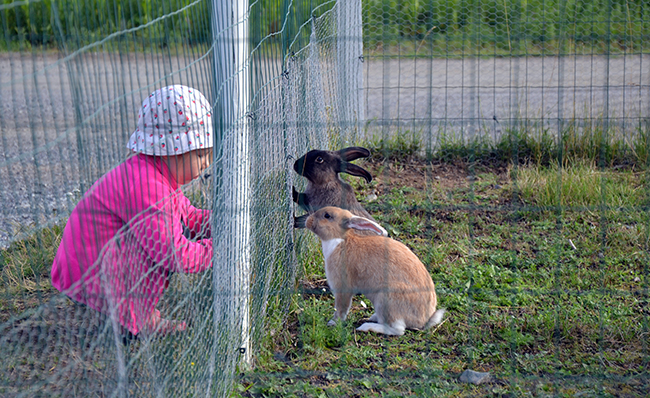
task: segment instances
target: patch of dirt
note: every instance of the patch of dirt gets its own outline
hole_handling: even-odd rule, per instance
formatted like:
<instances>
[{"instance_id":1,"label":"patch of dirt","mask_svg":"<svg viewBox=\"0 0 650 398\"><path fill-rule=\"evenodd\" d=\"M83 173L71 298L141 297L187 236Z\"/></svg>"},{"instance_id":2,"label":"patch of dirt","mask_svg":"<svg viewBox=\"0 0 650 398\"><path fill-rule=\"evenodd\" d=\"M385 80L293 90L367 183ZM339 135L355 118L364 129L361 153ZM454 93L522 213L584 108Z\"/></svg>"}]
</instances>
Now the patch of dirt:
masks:
<instances>
[{"instance_id":1,"label":"patch of dirt","mask_svg":"<svg viewBox=\"0 0 650 398\"><path fill-rule=\"evenodd\" d=\"M321 279L319 280L302 280L301 284L303 291L304 296L314 295L315 296L319 296L330 293L330 289L326 279Z\"/></svg>"},{"instance_id":2,"label":"patch of dirt","mask_svg":"<svg viewBox=\"0 0 650 398\"><path fill-rule=\"evenodd\" d=\"M28 292L15 292L10 289L6 289L0 290L0 297L4 297L0 301L0 324L8 321L13 317L23 314L26 310L36 308L50 301L50 299L58 294L58 291L50 286L41 286Z\"/></svg>"},{"instance_id":3,"label":"patch of dirt","mask_svg":"<svg viewBox=\"0 0 650 398\"><path fill-rule=\"evenodd\" d=\"M378 183L378 189L388 189L393 186L409 187L421 190L427 189L433 182L445 191L469 186L479 173L492 173L497 175L497 180L501 183L505 183L509 180L507 167L478 167L470 168L466 163L451 163L431 162L421 159L413 158L405 161L395 162L369 161L364 162L363 166L371 171Z\"/></svg>"}]
</instances>

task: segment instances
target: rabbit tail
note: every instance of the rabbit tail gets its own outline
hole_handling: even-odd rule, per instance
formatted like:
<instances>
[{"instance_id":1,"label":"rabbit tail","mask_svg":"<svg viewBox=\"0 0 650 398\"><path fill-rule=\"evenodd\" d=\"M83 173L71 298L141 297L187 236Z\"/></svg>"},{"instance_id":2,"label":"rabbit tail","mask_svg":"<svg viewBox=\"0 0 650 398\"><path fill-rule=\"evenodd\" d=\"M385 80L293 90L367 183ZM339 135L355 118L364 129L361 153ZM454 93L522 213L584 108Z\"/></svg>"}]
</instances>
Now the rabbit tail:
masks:
<instances>
[{"instance_id":1,"label":"rabbit tail","mask_svg":"<svg viewBox=\"0 0 650 398\"><path fill-rule=\"evenodd\" d=\"M445 311L444 309L437 309L431 317L425 326L424 329L428 329L433 326L440 324L442 322Z\"/></svg>"}]
</instances>

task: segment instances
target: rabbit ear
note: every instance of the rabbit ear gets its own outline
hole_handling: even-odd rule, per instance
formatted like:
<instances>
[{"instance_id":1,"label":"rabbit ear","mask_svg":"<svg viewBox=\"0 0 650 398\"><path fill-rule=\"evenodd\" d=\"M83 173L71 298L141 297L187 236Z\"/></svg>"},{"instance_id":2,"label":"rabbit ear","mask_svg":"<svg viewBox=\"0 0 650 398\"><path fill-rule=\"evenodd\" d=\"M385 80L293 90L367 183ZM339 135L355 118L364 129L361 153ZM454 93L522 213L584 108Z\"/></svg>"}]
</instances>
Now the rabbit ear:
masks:
<instances>
[{"instance_id":1,"label":"rabbit ear","mask_svg":"<svg viewBox=\"0 0 650 398\"><path fill-rule=\"evenodd\" d=\"M353 216L347 222L347 227L352 229L361 230L367 230L375 232L378 235L384 236L388 236L387 231L382 227L378 224L370 220L363 217Z\"/></svg>"},{"instance_id":2,"label":"rabbit ear","mask_svg":"<svg viewBox=\"0 0 650 398\"><path fill-rule=\"evenodd\" d=\"M370 156L370 152L368 149L361 147L347 147L349 148L344 148L337 151L340 157L345 161L351 161L359 158L366 157Z\"/></svg>"},{"instance_id":3,"label":"rabbit ear","mask_svg":"<svg viewBox=\"0 0 650 398\"><path fill-rule=\"evenodd\" d=\"M372 181L373 177L368 171L361 167L357 165L347 162L343 162L342 166L342 170L339 172L344 172L354 176L363 177L368 183Z\"/></svg>"}]
</instances>

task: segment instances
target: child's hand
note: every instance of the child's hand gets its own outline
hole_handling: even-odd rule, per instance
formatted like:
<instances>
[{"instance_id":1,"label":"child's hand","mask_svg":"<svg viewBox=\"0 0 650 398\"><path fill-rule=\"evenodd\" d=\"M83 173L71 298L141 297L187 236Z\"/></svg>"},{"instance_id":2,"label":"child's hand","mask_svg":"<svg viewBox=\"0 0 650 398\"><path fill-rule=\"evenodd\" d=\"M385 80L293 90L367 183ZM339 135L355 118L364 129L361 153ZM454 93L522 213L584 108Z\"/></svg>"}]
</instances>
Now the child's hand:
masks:
<instances>
[{"instance_id":1,"label":"child's hand","mask_svg":"<svg viewBox=\"0 0 650 398\"><path fill-rule=\"evenodd\" d=\"M142 329L142 333L149 336L162 336L171 334L177 332L182 332L186 330L187 326L186 322L182 321L178 321L170 320L165 319L160 316L160 311L156 309L154 311L149 319Z\"/></svg>"}]
</instances>

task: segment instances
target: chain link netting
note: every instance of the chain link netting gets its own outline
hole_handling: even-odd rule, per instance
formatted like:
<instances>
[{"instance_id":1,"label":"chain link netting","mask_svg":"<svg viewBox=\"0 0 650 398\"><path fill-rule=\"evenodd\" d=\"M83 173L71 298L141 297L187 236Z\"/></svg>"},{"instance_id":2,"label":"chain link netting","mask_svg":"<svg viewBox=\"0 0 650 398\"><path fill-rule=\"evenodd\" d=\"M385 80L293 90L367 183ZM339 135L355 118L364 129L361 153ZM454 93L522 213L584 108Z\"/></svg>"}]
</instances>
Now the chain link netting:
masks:
<instances>
[{"instance_id":1,"label":"chain link netting","mask_svg":"<svg viewBox=\"0 0 650 398\"><path fill-rule=\"evenodd\" d=\"M191 0L0 1L0 394L5 396L228 396L238 372L255 363L258 349L292 325L296 294L314 281L305 281L305 263L319 250L314 234L293 231L292 186L302 191L306 182L293 171L293 162L310 149L336 149L365 143L377 152L386 151L389 142L415 142L417 155L434 163L461 159L470 186L467 200L460 205L429 196L426 201L405 206L366 203L388 224L399 211L423 215L419 226L424 232L444 225L436 221L437 213L465 227L466 253L459 249L464 264L470 264L465 278L456 285L437 285L440 300L469 332L460 348L468 365L491 363L484 349L472 340L485 331L480 323L498 318L504 333L490 352L512 363L504 365L511 378L563 377L587 384L595 378L627 381L639 392L647 385L648 261L647 198L631 208L609 197L606 167L646 170L650 113L649 5L642 1L486 1L487 0L230 2ZM50 269L69 214L101 176L125 161L130 153L125 146L136 126L141 101L157 88L183 83L204 93L215 111L214 163L203 177L181 188L196 208L211 209L212 269L197 273L171 272L156 307L166 317L186 321L187 331L154 339L125 332L117 313L119 305L105 305L99 312L72 300L51 286ZM601 195L596 203L568 201L572 182L560 169L546 185L555 206L526 202L527 177L518 167L540 160L548 168L576 155L584 155L601 172L592 184L601 184ZM576 325L574 317L597 317L600 339L589 346L602 365L595 371L563 374L562 344L570 331L589 334ZM125 279L127 296L150 299L146 278L131 280L138 270L149 276L160 271L134 268L129 276L104 274L102 263L120 263L112 254L142 255L140 234L153 232L130 227L108 241L120 250L105 250L94 266L100 279ZM517 365L541 354L519 347L530 346L528 324L535 316L553 325L545 325L544 333L551 333L559 366L519 375ZM514 195L498 205L482 202L478 164L509 164ZM533 253L549 251L548 284L530 290L521 280L534 267L528 233L546 216L556 227L547 230ZM489 259L487 272L480 264L482 249L490 239L483 235L489 214L509 214L500 226L514 232L502 255L509 259ZM588 213L589 223L599 219L599 242L582 243L595 248L581 257L562 225ZM636 281L614 284L608 270L619 276L610 238L634 251L628 265ZM575 285L572 275L592 271L601 275L598 285ZM639 372L611 370L605 364L626 357ZM493 262L506 261L507 277L499 279ZM548 304L546 311L525 308L538 298ZM647 196L648 182L637 183L632 193ZM383 167L383 179L408 183ZM580 299L596 295L601 304L582 304ZM639 347L627 337L632 332L641 342ZM500 283L485 284L486 273ZM639 233L629 236L617 230L633 230Z\"/></svg>"}]
</instances>

